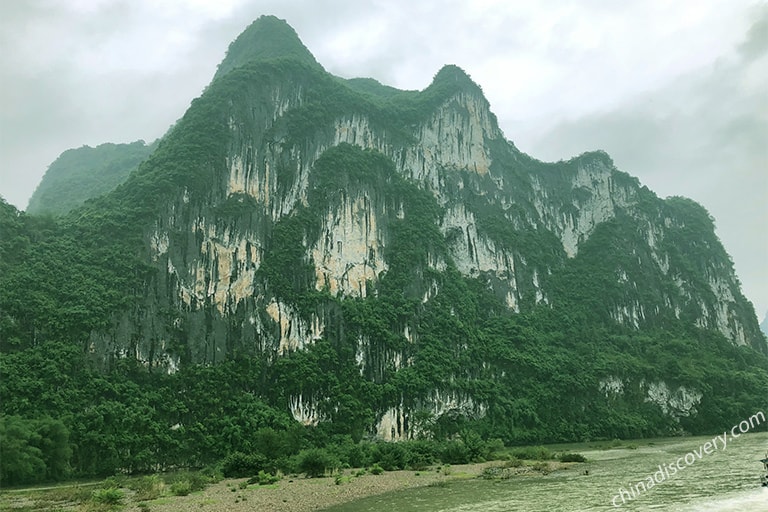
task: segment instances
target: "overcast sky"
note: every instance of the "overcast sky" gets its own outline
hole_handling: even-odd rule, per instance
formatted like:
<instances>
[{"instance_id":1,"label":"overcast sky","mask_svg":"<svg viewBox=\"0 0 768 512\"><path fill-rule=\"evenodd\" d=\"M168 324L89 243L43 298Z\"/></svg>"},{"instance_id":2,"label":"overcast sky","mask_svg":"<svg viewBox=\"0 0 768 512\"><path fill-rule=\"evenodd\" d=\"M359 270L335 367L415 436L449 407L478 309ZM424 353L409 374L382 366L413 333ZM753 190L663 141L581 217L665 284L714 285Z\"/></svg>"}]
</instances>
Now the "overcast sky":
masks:
<instances>
[{"instance_id":1,"label":"overcast sky","mask_svg":"<svg viewBox=\"0 0 768 512\"><path fill-rule=\"evenodd\" d=\"M733 258L739 278L760 319L768 309L768 73L768 2L749 0L544 0L445 0L0 0L0 194L22 210L49 164L65 149L108 142L150 141L162 135L210 81L230 42L259 14L273 14L288 21L324 68L342 77L369 76L397 88L423 89L443 64L458 64L482 87L507 137L524 151L542 160L565 159L588 150L605 149L620 169L634 175L661 197L680 194L702 203L715 218L718 235Z\"/></svg>"}]
</instances>

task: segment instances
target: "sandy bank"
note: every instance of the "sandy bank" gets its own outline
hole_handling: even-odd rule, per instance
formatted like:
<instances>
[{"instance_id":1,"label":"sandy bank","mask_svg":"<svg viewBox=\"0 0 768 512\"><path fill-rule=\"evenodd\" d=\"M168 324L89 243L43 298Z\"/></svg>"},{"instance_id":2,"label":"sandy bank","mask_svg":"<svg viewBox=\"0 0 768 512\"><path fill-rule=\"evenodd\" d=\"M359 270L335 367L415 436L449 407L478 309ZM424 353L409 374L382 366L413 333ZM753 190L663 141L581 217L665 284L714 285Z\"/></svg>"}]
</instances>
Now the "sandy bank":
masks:
<instances>
[{"instance_id":1,"label":"sandy bank","mask_svg":"<svg viewBox=\"0 0 768 512\"><path fill-rule=\"evenodd\" d=\"M359 477L352 476L355 470L344 470L344 482L337 486L333 477L309 479L303 477L286 477L277 484L268 486L250 485L245 490L238 487L245 479L223 481L210 486L203 491L184 497L163 498L146 502L152 512L205 511L209 512L230 511L289 512L304 512L317 511L335 505L391 491L429 485L439 481L447 481L464 478L474 478L481 474L484 468L495 463L490 462L479 464L450 466L448 474L434 469L427 471L402 471L386 472L380 475L365 474ZM139 504L132 503L124 510L141 511Z\"/></svg>"}]
</instances>

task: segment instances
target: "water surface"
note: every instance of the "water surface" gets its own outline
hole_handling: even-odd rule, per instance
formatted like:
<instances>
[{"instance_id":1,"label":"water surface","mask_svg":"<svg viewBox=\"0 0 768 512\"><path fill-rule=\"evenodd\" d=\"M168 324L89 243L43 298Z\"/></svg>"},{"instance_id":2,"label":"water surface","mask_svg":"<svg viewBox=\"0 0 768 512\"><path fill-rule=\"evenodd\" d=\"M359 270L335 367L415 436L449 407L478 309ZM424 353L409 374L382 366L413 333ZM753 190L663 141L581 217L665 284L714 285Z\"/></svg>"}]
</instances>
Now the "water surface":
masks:
<instances>
[{"instance_id":1,"label":"water surface","mask_svg":"<svg viewBox=\"0 0 768 512\"><path fill-rule=\"evenodd\" d=\"M329 508L327 512L503 512L606 511L610 510L703 512L728 511L768 511L768 488L759 487L762 466L759 462L768 449L768 433L750 433L728 441L725 450L719 443L719 449L709 454L700 451L701 445L713 437L678 438L658 441L650 445L640 445L637 449L577 450L588 458L589 462L544 476L522 476L500 481L472 480L450 482L447 487L425 487L384 494ZM690 465L680 464L685 468L674 475L657 473L657 484L643 492L641 486L634 496L620 495L621 488L627 492L640 481L645 482L666 465L672 464L695 450L702 454Z\"/></svg>"}]
</instances>

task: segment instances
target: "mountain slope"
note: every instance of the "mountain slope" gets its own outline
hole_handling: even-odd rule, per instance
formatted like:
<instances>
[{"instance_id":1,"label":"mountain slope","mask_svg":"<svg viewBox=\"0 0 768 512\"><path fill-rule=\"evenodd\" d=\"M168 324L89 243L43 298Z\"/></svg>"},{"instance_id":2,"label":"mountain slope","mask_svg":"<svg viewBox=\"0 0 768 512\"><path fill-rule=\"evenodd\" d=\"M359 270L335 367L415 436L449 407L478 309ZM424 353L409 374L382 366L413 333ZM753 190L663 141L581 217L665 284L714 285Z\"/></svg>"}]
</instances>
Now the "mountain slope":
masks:
<instances>
[{"instance_id":1,"label":"mountain slope","mask_svg":"<svg viewBox=\"0 0 768 512\"><path fill-rule=\"evenodd\" d=\"M142 140L127 144L116 144L106 143L93 148L86 146L65 151L52 163L30 199L27 211L33 214L50 214L61 215L82 204L86 200L109 192L126 180L128 176L143 161L147 158L153 149L153 145L147 146Z\"/></svg>"},{"instance_id":2,"label":"mountain slope","mask_svg":"<svg viewBox=\"0 0 768 512\"><path fill-rule=\"evenodd\" d=\"M140 168L120 186L49 225L12 211L4 213L19 235L2 242L28 248L0 277L3 349L22 355L55 340L80 348L106 374L172 389L151 414L157 432L170 431L169 449L149 458L175 456L198 465L251 445L221 437L265 427L291 430L282 421L287 416L326 435L404 440L423 436L448 440L466 431L512 443L646 436L719 429L764 407L768 373L768 347L705 209L684 197L664 200L615 167L605 152L585 153L566 162L544 163L522 153L504 137L480 88L457 66L445 66L424 91L398 91L367 80L344 81L323 71L284 23L266 17L255 22L232 46L216 77ZM28 390L7 387L6 413L31 414ZM234 405L226 426L207 392ZM230 394L198 386L197 375L207 375ZM57 415L77 414L57 401Z\"/></svg>"}]
</instances>

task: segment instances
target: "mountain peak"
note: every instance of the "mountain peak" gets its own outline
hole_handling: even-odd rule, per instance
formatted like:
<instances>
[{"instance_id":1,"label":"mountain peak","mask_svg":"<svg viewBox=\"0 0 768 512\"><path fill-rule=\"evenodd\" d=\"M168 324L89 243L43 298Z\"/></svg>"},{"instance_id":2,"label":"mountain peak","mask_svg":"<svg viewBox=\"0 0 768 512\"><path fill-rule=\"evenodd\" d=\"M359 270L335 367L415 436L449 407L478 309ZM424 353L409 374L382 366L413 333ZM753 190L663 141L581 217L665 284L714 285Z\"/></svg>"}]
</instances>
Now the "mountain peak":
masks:
<instances>
[{"instance_id":1,"label":"mountain peak","mask_svg":"<svg viewBox=\"0 0 768 512\"><path fill-rule=\"evenodd\" d=\"M296 32L285 20L269 15L265 15L258 18L241 33L230 45L223 61L219 65L214 80L228 73L234 69L245 65L251 62L286 58L298 60L314 67L321 67L312 54L302 42Z\"/></svg>"},{"instance_id":2,"label":"mountain peak","mask_svg":"<svg viewBox=\"0 0 768 512\"><path fill-rule=\"evenodd\" d=\"M482 94L482 90L480 86L472 80L468 74L463 69L456 65L444 65L437 73L434 77L432 82L431 87L440 86L456 87L473 92Z\"/></svg>"}]
</instances>

